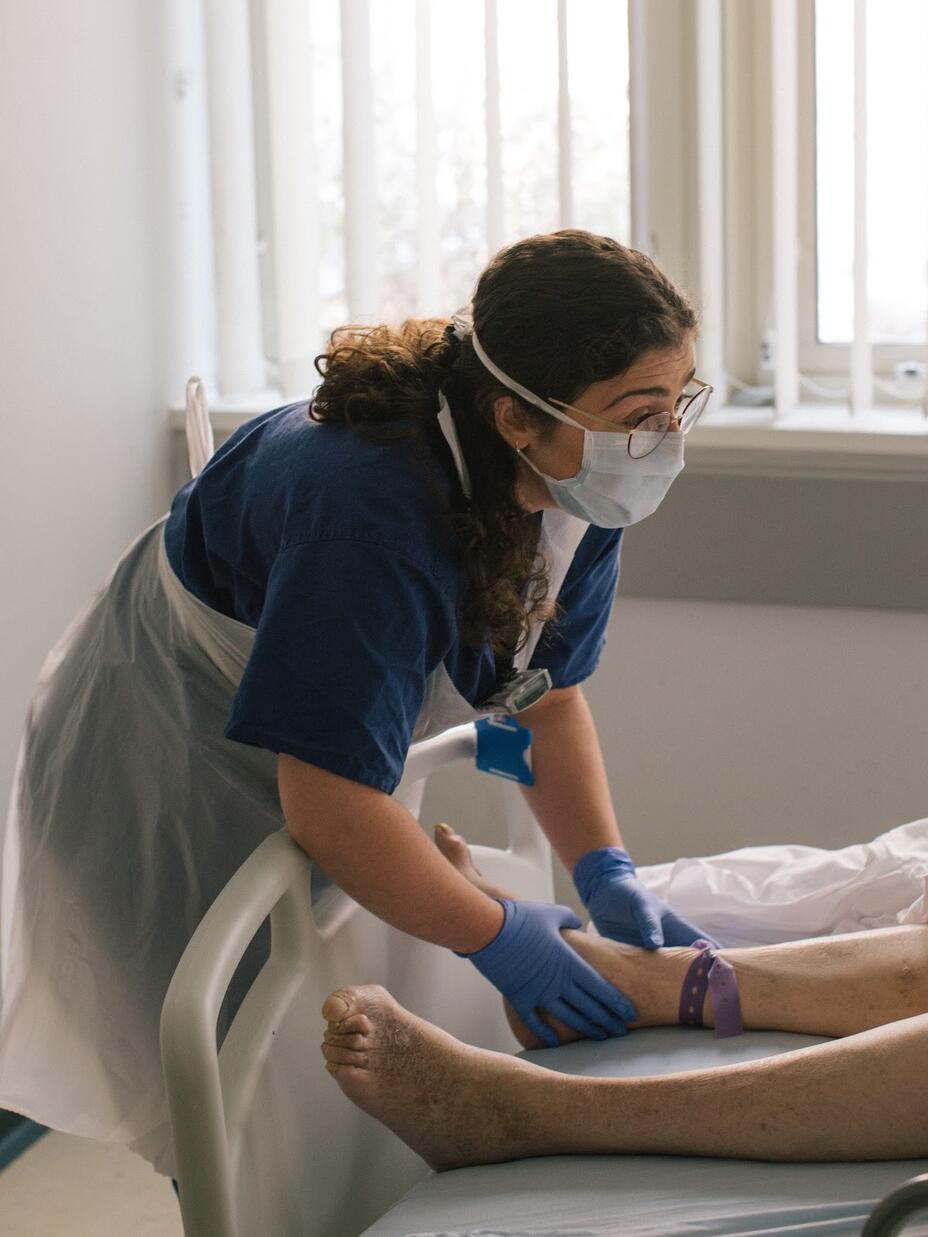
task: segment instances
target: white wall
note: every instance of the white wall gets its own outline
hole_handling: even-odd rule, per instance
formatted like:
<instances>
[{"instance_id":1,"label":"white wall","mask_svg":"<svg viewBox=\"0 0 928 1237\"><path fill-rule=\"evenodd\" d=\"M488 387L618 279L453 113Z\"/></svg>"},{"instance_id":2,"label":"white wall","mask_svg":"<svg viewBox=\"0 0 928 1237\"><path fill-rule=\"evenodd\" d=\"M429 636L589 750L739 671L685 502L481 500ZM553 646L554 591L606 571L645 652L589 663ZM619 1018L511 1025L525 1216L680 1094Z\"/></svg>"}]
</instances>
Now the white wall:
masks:
<instances>
[{"instance_id":1,"label":"white wall","mask_svg":"<svg viewBox=\"0 0 928 1237\"><path fill-rule=\"evenodd\" d=\"M4 805L28 693L46 651L128 542L164 510L169 497L167 407L161 362L164 250L160 58L162 6L142 0L31 0L0 7L3 71L0 75L0 269L3 273L0 386L2 422L0 553L5 584L0 662L0 794Z\"/></svg>"},{"instance_id":2,"label":"white wall","mask_svg":"<svg viewBox=\"0 0 928 1237\"><path fill-rule=\"evenodd\" d=\"M629 849L642 864L784 840L831 848L866 839L894 825L928 815L928 614L627 599L619 597L601 665L585 689L598 723L612 787ZM494 818L494 777L455 769L435 779L424 804L424 821L447 820L474 841L500 841ZM557 895L567 902L575 895L561 872Z\"/></svg>"}]
</instances>

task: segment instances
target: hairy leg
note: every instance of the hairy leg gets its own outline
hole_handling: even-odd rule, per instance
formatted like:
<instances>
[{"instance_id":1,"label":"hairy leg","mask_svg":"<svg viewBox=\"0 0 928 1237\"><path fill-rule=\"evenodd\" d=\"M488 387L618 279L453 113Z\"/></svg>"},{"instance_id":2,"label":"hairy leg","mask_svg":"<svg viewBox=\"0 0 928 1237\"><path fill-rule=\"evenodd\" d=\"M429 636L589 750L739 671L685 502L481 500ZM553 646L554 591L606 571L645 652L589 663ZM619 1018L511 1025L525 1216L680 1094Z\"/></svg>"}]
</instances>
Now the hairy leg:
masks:
<instances>
[{"instance_id":1,"label":"hairy leg","mask_svg":"<svg viewBox=\"0 0 928 1237\"><path fill-rule=\"evenodd\" d=\"M747 1029L780 1030L841 1037L928 1012L928 925L910 925L760 947L721 950L719 955L733 965L737 976L744 1024ZM676 1025L682 984L695 952L689 947L645 951L581 932L566 930L563 936L601 975L628 995L640 1013L634 1027ZM472 862L466 842L447 827L436 829L436 845L457 869L494 896L505 896L485 882ZM514 1033L524 1047L543 1047L509 1006L506 1012ZM577 1032L553 1022L563 1043L580 1038ZM705 1025L713 1026L712 997L707 995L703 1013Z\"/></svg>"},{"instance_id":2,"label":"hairy leg","mask_svg":"<svg viewBox=\"0 0 928 1237\"><path fill-rule=\"evenodd\" d=\"M513 1057L467 1046L400 1007L383 988L369 986L338 989L322 1006L328 1024L322 1048L328 1067L347 1097L388 1126L437 1170L552 1154L665 1154L787 1161L868 1160L918 1158L928 1155L928 1074L923 1067L928 1047L928 1015L913 1017L829 1043L746 1064L655 1077L596 1079L553 1073Z\"/></svg>"}]
</instances>

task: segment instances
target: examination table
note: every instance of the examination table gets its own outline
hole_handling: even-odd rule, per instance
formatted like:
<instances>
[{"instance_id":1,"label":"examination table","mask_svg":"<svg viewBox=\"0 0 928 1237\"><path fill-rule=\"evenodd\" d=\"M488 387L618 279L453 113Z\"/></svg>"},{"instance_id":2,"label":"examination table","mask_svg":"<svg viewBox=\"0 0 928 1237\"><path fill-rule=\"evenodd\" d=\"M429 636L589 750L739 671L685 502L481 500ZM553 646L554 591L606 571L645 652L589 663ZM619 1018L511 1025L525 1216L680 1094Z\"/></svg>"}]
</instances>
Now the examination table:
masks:
<instances>
[{"instance_id":1,"label":"examination table","mask_svg":"<svg viewBox=\"0 0 928 1237\"><path fill-rule=\"evenodd\" d=\"M466 961L389 928L333 887L310 905L308 858L283 829L261 843L215 901L188 945L169 987L161 1018L162 1059L170 1116L170 1155L158 1168L178 1178L185 1237L344 1237L430 1234L666 1237L685 1234L859 1234L876 1201L928 1168L925 1162L802 1165L667 1157L554 1157L434 1174L387 1129L351 1104L323 1068L321 1004L330 991L345 984L380 983L408 1008L470 1044L500 1051L516 1050L498 995ZM620 1040L579 1043L525 1056L553 1069L591 1075L655 1074L747 1060L821 1041L809 1036L753 1032L717 1041L711 1031L670 1028L637 1031ZM475 846L474 857L486 878L527 899L552 900L551 852L515 786L501 782L510 845L507 851ZM413 748L398 795L417 815L425 779L437 767L474 757L475 730L468 724ZM244 999L219 1052L215 1032L220 1005L243 954L266 918L271 917L271 954ZM898 1230L891 1216L886 1225L868 1228L867 1237L887 1237ZM923 1190L921 1206L928 1211L928 1177L901 1199Z\"/></svg>"}]
</instances>

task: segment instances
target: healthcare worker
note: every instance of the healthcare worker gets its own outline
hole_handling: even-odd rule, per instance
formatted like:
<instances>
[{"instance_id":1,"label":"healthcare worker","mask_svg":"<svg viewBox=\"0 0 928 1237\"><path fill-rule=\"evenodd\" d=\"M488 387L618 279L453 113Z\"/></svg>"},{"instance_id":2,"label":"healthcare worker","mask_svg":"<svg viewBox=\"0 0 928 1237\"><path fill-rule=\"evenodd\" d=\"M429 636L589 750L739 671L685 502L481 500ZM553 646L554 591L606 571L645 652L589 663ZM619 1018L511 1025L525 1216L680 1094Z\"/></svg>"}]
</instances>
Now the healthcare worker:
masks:
<instances>
[{"instance_id":1,"label":"healthcare worker","mask_svg":"<svg viewBox=\"0 0 928 1237\"><path fill-rule=\"evenodd\" d=\"M0 960L0 1104L59 1129L127 1144L168 1173L173 1168L158 1045L159 1011L176 963L208 906L262 838L285 825L325 876L386 922L470 959L544 1039L554 1040L540 1010L595 1038L623 1032L635 1013L629 1001L563 943L558 928L580 923L568 908L488 898L447 863L394 793L411 743L473 718L509 711L533 731L535 784L524 793L602 934L645 947L689 943L702 934L640 885L615 821L594 724L579 686L598 662L615 591L622 529L653 513L682 467L684 434L702 410L710 389L693 378L696 315L684 297L647 257L606 238L572 230L529 238L498 253L478 280L471 308L455 318L337 331L318 367L324 378L313 399L269 412L239 428L175 497L170 513L137 538L46 660L31 703L3 846ZM220 1037L267 953L260 937L243 960L220 1020Z\"/></svg>"}]
</instances>

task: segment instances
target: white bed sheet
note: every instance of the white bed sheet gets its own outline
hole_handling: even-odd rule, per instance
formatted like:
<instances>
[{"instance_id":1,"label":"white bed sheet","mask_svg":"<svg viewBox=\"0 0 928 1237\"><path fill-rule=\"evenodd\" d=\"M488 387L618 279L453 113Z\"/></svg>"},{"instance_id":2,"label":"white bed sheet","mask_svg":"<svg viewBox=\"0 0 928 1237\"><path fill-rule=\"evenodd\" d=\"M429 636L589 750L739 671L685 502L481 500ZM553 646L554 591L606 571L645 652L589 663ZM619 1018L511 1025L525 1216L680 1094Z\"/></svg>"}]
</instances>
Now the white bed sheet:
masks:
<instances>
[{"instance_id":1,"label":"white bed sheet","mask_svg":"<svg viewBox=\"0 0 928 1237\"><path fill-rule=\"evenodd\" d=\"M726 946L759 945L903 924L928 923L928 818L895 827L868 842L832 849L790 844L750 847L706 857L684 857L669 863L638 868L640 880L681 914Z\"/></svg>"},{"instance_id":2,"label":"white bed sheet","mask_svg":"<svg viewBox=\"0 0 928 1237\"><path fill-rule=\"evenodd\" d=\"M928 1162L792 1164L694 1158L633 1156L562 1156L436 1173L418 1185L367 1231L364 1237L466 1237L605 1237L692 1237L697 1234L753 1237L783 1235L858 1237L867 1214L881 1197L908 1178L928 1170ZM756 1059L823 1042L822 1038L778 1032L749 1032L732 1039L716 1040L711 1030L668 1028L641 1031L602 1043L588 1041L524 1055L526 1059L562 1072L593 1076L633 1076L661 1074ZM907 1237L928 1232L922 1225L906 1230Z\"/></svg>"}]
</instances>

